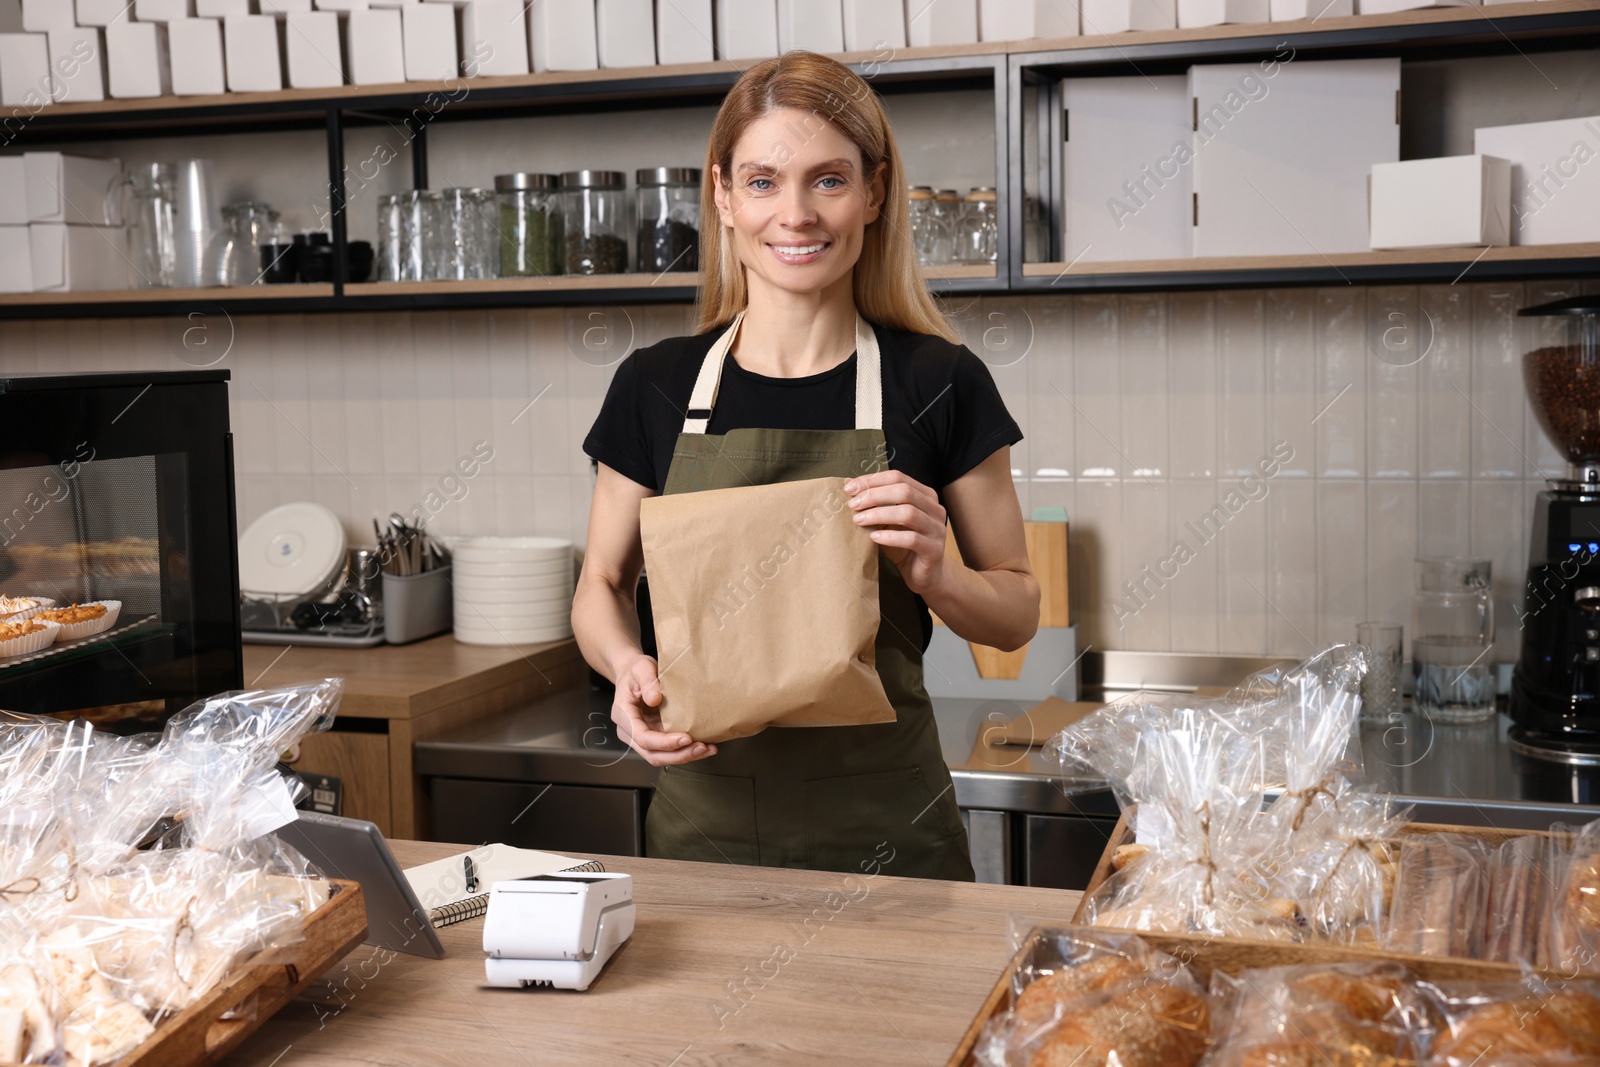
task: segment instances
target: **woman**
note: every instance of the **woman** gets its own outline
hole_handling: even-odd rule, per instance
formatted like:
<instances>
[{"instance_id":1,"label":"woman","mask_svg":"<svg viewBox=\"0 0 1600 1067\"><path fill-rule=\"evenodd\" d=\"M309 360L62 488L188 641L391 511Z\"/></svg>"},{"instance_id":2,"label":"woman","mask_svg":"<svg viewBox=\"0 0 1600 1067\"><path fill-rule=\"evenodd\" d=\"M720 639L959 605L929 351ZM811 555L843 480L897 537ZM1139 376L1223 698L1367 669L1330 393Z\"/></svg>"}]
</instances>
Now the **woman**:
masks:
<instances>
[{"instance_id":1,"label":"woman","mask_svg":"<svg viewBox=\"0 0 1600 1067\"><path fill-rule=\"evenodd\" d=\"M702 277L697 332L637 352L621 362L584 448L600 465L572 622L587 662L617 684L612 714L621 736L662 774L647 820L647 852L652 856L972 880L967 842L923 682L921 657L931 634L930 608L962 638L1003 649L1023 646L1037 628L1039 591L1028 562L1008 448L1022 437L981 361L960 343L917 274L901 161L883 109L865 82L848 68L814 53L794 52L750 67L722 104L711 135L702 196ZM661 730L658 664L641 650L635 595L641 569L640 502L651 495L817 477L845 477L854 519L882 549L876 665L898 719L887 725L774 729L717 745ZM963 563L944 555L946 517L954 527Z\"/></svg>"}]
</instances>

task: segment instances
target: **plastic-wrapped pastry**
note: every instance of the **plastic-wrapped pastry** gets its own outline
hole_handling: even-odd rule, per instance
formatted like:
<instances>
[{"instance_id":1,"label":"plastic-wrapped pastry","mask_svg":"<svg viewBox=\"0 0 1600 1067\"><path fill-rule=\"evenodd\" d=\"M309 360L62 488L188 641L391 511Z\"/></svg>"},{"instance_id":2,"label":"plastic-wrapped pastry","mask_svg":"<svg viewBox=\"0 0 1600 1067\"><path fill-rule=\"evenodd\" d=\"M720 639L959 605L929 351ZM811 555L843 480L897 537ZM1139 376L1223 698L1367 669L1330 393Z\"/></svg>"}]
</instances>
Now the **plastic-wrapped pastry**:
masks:
<instances>
[{"instance_id":1,"label":"plastic-wrapped pastry","mask_svg":"<svg viewBox=\"0 0 1600 1067\"><path fill-rule=\"evenodd\" d=\"M1439 983L1428 987L1441 1022L1428 1061L1429 1067L1564 1067L1600 1063L1600 986L1578 983L1552 987L1533 977L1520 984L1507 984L1485 988L1481 983Z\"/></svg>"},{"instance_id":2,"label":"plastic-wrapped pastry","mask_svg":"<svg viewBox=\"0 0 1600 1067\"><path fill-rule=\"evenodd\" d=\"M1383 946L1393 951L1427 955L1480 956L1487 888L1485 874L1487 850L1482 841L1459 834L1431 833L1405 836L1400 842L1398 869Z\"/></svg>"},{"instance_id":3,"label":"plastic-wrapped pastry","mask_svg":"<svg viewBox=\"0 0 1600 1067\"><path fill-rule=\"evenodd\" d=\"M1551 849L1550 840L1542 836L1528 835L1509 839L1496 849L1488 863L1488 888L1483 959L1540 966L1549 956L1545 947L1548 906L1547 886L1552 882L1549 862Z\"/></svg>"},{"instance_id":4,"label":"plastic-wrapped pastry","mask_svg":"<svg viewBox=\"0 0 1600 1067\"><path fill-rule=\"evenodd\" d=\"M1233 1004L1232 1014L1206 1067L1412 1067L1419 1062L1425 1003L1414 987L1408 971L1394 963L1363 963L1298 966L1247 971L1233 979L1219 972L1213 974L1212 997Z\"/></svg>"}]
</instances>

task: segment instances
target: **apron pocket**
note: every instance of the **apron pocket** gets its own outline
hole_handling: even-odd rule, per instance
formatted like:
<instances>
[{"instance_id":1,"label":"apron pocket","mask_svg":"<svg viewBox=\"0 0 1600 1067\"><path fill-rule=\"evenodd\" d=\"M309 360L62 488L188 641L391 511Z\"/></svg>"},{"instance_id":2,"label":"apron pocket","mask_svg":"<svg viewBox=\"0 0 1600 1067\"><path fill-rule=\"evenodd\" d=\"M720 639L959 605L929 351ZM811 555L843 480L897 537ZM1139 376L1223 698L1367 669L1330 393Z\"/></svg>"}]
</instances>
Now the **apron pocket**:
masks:
<instances>
[{"instance_id":1,"label":"apron pocket","mask_svg":"<svg viewBox=\"0 0 1600 1067\"><path fill-rule=\"evenodd\" d=\"M902 868L928 853L963 837L960 816L951 795L935 797L919 767L891 771L812 780L802 784L809 868L857 873L893 854L903 857ZM917 873L899 868L891 860L882 864L882 873L893 875Z\"/></svg>"},{"instance_id":2,"label":"apron pocket","mask_svg":"<svg viewBox=\"0 0 1600 1067\"><path fill-rule=\"evenodd\" d=\"M755 865L759 863L754 781L748 777L713 775L670 766L662 768L646 820L646 851L649 857Z\"/></svg>"}]
</instances>

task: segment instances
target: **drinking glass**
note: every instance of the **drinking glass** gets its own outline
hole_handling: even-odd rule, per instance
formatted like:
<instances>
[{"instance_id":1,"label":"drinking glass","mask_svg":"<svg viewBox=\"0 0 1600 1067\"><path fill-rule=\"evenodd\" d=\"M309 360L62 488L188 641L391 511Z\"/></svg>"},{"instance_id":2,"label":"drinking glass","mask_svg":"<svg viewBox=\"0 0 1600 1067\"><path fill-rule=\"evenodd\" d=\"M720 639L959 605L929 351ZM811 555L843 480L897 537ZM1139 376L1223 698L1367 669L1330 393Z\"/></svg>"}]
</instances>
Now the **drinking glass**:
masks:
<instances>
[{"instance_id":1,"label":"drinking glass","mask_svg":"<svg viewBox=\"0 0 1600 1067\"><path fill-rule=\"evenodd\" d=\"M1362 622L1357 625L1357 641L1368 653L1368 666L1361 683L1362 711L1362 722L1385 724L1400 722L1402 706L1400 678L1403 642L1403 627L1398 624L1379 622Z\"/></svg>"},{"instance_id":2,"label":"drinking glass","mask_svg":"<svg viewBox=\"0 0 1600 1067\"><path fill-rule=\"evenodd\" d=\"M1452 557L1417 559L1417 588L1414 598L1416 618L1412 647L1413 669L1413 702L1416 709L1439 721L1457 723L1478 722L1490 718L1495 712L1495 683L1492 658L1494 627L1490 561Z\"/></svg>"}]
</instances>

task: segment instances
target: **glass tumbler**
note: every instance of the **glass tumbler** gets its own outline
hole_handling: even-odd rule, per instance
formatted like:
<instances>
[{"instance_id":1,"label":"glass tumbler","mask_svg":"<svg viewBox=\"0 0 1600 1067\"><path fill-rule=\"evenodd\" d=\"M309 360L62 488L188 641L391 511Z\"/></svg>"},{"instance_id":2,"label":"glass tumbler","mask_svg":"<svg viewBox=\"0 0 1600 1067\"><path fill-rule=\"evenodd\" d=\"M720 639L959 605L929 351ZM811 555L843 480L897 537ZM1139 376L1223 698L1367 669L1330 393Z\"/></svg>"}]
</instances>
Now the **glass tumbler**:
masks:
<instances>
[{"instance_id":1,"label":"glass tumbler","mask_svg":"<svg viewBox=\"0 0 1600 1067\"><path fill-rule=\"evenodd\" d=\"M1414 596L1415 621L1412 646L1413 672L1413 702L1416 709L1437 721L1455 723L1480 722L1495 714L1495 682L1493 666L1494 620L1491 587L1491 561L1443 556L1416 560L1417 587Z\"/></svg>"},{"instance_id":2,"label":"glass tumbler","mask_svg":"<svg viewBox=\"0 0 1600 1067\"><path fill-rule=\"evenodd\" d=\"M1400 722L1402 709L1401 672L1403 653L1403 627L1398 624L1378 622L1364 622L1357 625L1357 641L1367 652L1367 670L1361 681L1362 722L1386 724Z\"/></svg>"},{"instance_id":3,"label":"glass tumbler","mask_svg":"<svg viewBox=\"0 0 1600 1067\"><path fill-rule=\"evenodd\" d=\"M158 162L131 167L118 176L107 196L107 220L124 222L127 228L130 282L133 288L170 288L175 285L177 266L177 169L174 164Z\"/></svg>"}]
</instances>

